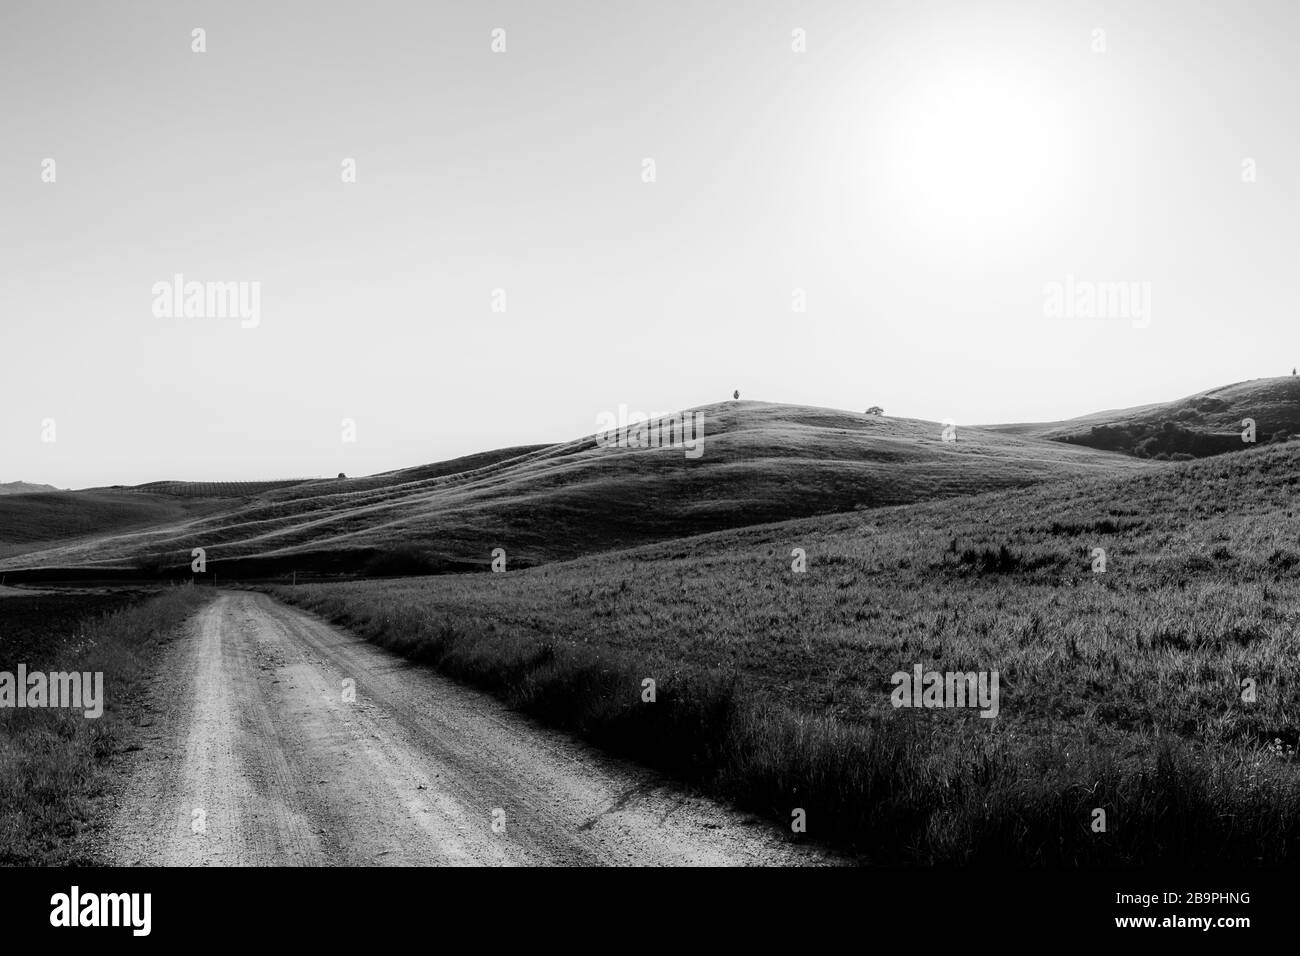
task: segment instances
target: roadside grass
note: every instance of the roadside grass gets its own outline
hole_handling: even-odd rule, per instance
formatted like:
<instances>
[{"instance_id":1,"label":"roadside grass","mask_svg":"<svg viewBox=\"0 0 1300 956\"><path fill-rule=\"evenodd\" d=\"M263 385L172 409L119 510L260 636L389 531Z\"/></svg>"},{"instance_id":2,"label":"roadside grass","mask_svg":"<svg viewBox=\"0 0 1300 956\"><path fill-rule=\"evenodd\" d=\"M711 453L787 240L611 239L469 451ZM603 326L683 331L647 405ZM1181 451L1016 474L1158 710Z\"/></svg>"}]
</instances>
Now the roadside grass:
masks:
<instances>
[{"instance_id":1,"label":"roadside grass","mask_svg":"<svg viewBox=\"0 0 1300 956\"><path fill-rule=\"evenodd\" d=\"M396 651L498 694L514 706L621 754L661 768L789 827L796 808L806 812L807 836L859 853L870 862L1039 864L1278 863L1300 860L1300 779L1295 761L1297 688L1300 684L1300 582L1293 487L1300 479L1300 447L1283 445L1180 465L1129 480L1091 480L737 530L518 572L274 588L274 593ZM937 671L1000 671L1001 712L989 721L968 710L893 709L889 676L917 665ZM791 550L805 548L808 572L791 572ZM1107 551L1107 572L1092 572L1093 549ZM642 701L644 679L656 680L656 702ZM1242 699L1245 679L1254 681L1254 701ZM1105 810L1105 832L1093 828Z\"/></svg>"},{"instance_id":2,"label":"roadside grass","mask_svg":"<svg viewBox=\"0 0 1300 956\"><path fill-rule=\"evenodd\" d=\"M104 793L113 757L134 746L146 682L157 662L160 647L170 641L181 623L212 596L211 590L179 585L153 594L139 591L109 595L55 594L0 598L0 670L14 673L21 662L29 671L103 672L104 711L100 718L86 718L80 708L0 708L0 866L93 865L99 862L89 840L96 799Z\"/></svg>"}]
</instances>

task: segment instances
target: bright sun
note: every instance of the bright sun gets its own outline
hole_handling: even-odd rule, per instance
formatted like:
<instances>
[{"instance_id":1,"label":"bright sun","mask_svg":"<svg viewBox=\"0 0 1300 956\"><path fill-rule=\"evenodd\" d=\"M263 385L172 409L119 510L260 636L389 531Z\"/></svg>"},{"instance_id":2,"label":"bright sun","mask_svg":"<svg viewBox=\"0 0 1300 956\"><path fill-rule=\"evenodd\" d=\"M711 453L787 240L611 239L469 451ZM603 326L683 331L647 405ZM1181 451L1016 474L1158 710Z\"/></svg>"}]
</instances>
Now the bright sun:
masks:
<instances>
[{"instance_id":1,"label":"bright sun","mask_svg":"<svg viewBox=\"0 0 1300 956\"><path fill-rule=\"evenodd\" d=\"M895 226L935 242L953 239L995 240L1036 228L1053 204L1060 204L1061 185L1077 161L1066 147L1073 138L1059 109L1038 90L994 69L942 69L906 89L883 124L864 132L861 148L872 152L872 167L879 172L878 188L872 190L875 203L888 213Z\"/></svg>"}]
</instances>

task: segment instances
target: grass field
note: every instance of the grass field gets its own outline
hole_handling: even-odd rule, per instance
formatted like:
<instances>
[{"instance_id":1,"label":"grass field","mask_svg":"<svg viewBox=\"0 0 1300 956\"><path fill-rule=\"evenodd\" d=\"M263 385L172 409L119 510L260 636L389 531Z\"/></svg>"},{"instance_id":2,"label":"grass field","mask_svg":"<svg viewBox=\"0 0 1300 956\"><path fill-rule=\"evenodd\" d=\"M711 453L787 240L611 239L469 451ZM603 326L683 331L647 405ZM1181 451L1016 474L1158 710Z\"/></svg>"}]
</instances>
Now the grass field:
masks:
<instances>
[{"instance_id":1,"label":"grass field","mask_svg":"<svg viewBox=\"0 0 1300 956\"><path fill-rule=\"evenodd\" d=\"M876 861L1098 863L1294 860L1300 852L1300 787L1295 760L1300 653L1299 444L1180 464L1123 479L1101 478L737 530L524 571L277 589L279 594L414 658L494 690L526 710L788 822L795 806L808 813L808 834L854 848ZM994 721L965 710L895 710L890 703L890 675L919 664L942 671L1000 671L1002 712ZM641 681L658 681L658 701L643 703ZM793 548L806 550L807 573L791 571ZM1092 571L1094 548L1106 549L1106 572ZM1090 828L1096 808L1107 811L1107 832ZM1256 701L1243 702L1241 681L1255 681Z\"/></svg>"},{"instance_id":2,"label":"grass field","mask_svg":"<svg viewBox=\"0 0 1300 956\"><path fill-rule=\"evenodd\" d=\"M160 592L52 593L0 597L0 669L11 673L23 662L29 671L103 672L104 713L100 718L87 719L81 710L0 708L0 865L94 865L98 858L89 837L96 802L111 777L113 759L136 740L145 681L156 665L159 650L185 618L211 597L211 592L180 585Z\"/></svg>"}]
</instances>

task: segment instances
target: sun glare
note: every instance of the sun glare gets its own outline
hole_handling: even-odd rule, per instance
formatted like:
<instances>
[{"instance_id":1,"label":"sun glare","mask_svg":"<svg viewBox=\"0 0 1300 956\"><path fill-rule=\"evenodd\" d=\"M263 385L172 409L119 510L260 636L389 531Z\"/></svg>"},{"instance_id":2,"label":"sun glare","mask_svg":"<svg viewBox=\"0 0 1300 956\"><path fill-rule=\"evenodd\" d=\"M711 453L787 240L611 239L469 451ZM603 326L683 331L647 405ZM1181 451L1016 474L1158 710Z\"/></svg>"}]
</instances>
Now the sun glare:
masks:
<instances>
[{"instance_id":1,"label":"sun glare","mask_svg":"<svg viewBox=\"0 0 1300 956\"><path fill-rule=\"evenodd\" d=\"M1059 110L1045 94L992 67L969 67L938 72L915 83L881 127L865 132L865 148L876 152L873 165L881 173L875 201L889 211L894 224L934 242L980 237L983 241L1005 239L1031 231L1061 198L1060 184L1075 161L1066 147L1072 137Z\"/></svg>"}]
</instances>

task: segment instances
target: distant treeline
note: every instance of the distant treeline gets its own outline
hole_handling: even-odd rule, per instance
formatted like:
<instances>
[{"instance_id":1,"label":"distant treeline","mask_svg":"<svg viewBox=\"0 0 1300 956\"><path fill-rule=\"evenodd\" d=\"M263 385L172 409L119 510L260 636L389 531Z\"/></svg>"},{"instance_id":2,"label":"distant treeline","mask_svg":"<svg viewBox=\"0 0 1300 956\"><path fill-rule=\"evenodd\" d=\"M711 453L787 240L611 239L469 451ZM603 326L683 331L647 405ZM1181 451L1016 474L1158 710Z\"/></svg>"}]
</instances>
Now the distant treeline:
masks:
<instances>
[{"instance_id":1,"label":"distant treeline","mask_svg":"<svg viewBox=\"0 0 1300 956\"><path fill-rule=\"evenodd\" d=\"M1171 420L1159 424L1151 422L1138 422L1093 426L1088 433L1066 437L1064 441L1099 449L1123 452L1139 457L1161 460L1187 460L1212 456L1251 447L1242 437L1242 430L1217 433L1189 428ZM1257 443L1287 441L1291 436L1283 430L1266 435L1261 432L1257 437Z\"/></svg>"}]
</instances>

